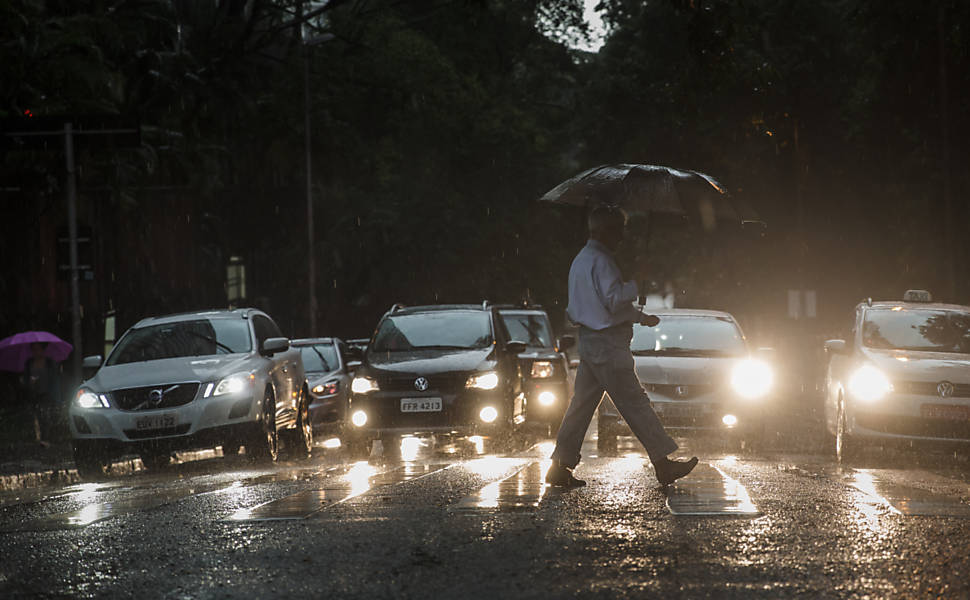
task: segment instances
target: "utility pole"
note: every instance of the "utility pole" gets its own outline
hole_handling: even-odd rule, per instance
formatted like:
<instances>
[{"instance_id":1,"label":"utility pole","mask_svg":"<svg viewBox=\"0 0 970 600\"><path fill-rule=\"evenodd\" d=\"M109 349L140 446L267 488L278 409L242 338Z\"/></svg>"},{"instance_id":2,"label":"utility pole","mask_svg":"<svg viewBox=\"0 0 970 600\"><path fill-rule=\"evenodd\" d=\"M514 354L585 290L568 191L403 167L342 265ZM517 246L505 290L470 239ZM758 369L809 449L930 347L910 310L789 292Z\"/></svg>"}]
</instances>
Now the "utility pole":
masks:
<instances>
[{"instance_id":1,"label":"utility pole","mask_svg":"<svg viewBox=\"0 0 970 600\"><path fill-rule=\"evenodd\" d=\"M315 263L315 242L312 169L311 132L311 99L310 88L309 59L310 47L304 43L303 48L304 107L306 193L307 236L308 252L307 262L308 268L308 275L307 279L309 291L308 304L310 332L311 337L317 335L317 306Z\"/></svg>"},{"instance_id":2,"label":"utility pole","mask_svg":"<svg viewBox=\"0 0 970 600\"><path fill-rule=\"evenodd\" d=\"M72 343L74 348L73 357L73 373L77 376L81 375L82 353L82 337L80 307L77 236L77 196L74 148L73 126L71 122L65 122L63 131L66 172L67 205L68 219L71 310Z\"/></svg>"},{"instance_id":3,"label":"utility pole","mask_svg":"<svg viewBox=\"0 0 970 600\"><path fill-rule=\"evenodd\" d=\"M957 257L954 236L954 220L951 184L950 159L950 129L948 109L948 88L946 58L946 27L944 3L940 3L938 10L938 44L940 109L941 113L942 172L943 182L942 191L944 208L945 248L946 282L949 302L958 302L957 293L956 261Z\"/></svg>"}]
</instances>

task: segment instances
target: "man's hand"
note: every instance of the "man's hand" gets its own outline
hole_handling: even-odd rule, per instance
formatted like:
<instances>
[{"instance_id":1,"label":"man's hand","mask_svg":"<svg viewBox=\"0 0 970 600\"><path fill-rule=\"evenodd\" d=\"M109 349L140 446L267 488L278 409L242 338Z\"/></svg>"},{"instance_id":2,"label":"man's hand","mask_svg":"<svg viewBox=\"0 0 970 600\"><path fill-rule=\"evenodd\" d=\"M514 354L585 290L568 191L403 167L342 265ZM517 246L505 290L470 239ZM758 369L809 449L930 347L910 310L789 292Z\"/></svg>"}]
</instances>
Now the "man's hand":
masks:
<instances>
[{"instance_id":1,"label":"man's hand","mask_svg":"<svg viewBox=\"0 0 970 600\"><path fill-rule=\"evenodd\" d=\"M650 314L645 314L641 313L639 324L649 327L653 327L657 326L660 322L660 318L658 316Z\"/></svg>"}]
</instances>

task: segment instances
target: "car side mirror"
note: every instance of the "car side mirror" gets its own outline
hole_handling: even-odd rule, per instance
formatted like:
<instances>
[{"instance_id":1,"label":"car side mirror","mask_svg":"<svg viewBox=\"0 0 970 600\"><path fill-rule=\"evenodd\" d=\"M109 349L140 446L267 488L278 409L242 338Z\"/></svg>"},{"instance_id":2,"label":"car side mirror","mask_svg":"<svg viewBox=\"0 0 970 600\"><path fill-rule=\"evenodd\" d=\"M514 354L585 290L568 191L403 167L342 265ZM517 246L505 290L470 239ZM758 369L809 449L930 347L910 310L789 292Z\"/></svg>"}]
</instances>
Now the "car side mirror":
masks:
<instances>
[{"instance_id":1,"label":"car side mirror","mask_svg":"<svg viewBox=\"0 0 970 600\"><path fill-rule=\"evenodd\" d=\"M100 355L96 355L90 356L84 358L82 362L82 369L98 369L102 364L104 358Z\"/></svg>"},{"instance_id":2,"label":"car side mirror","mask_svg":"<svg viewBox=\"0 0 970 600\"><path fill-rule=\"evenodd\" d=\"M363 360L364 352L361 348L354 346L348 346L343 354L345 358L348 363L349 368L353 362L356 362L358 367Z\"/></svg>"},{"instance_id":3,"label":"car side mirror","mask_svg":"<svg viewBox=\"0 0 970 600\"><path fill-rule=\"evenodd\" d=\"M519 354L526 351L527 347L526 343L518 341L510 341L505 344L505 348L509 353Z\"/></svg>"},{"instance_id":4,"label":"car side mirror","mask_svg":"<svg viewBox=\"0 0 970 600\"><path fill-rule=\"evenodd\" d=\"M846 341L841 339L833 339L825 341L824 346L826 352L832 354L846 354L848 353Z\"/></svg>"},{"instance_id":5,"label":"car side mirror","mask_svg":"<svg viewBox=\"0 0 970 600\"><path fill-rule=\"evenodd\" d=\"M560 352L564 352L575 346L576 340L574 336L570 335L564 335L560 337L557 345Z\"/></svg>"},{"instance_id":6,"label":"car side mirror","mask_svg":"<svg viewBox=\"0 0 970 600\"><path fill-rule=\"evenodd\" d=\"M346 368L349 373L353 373L362 366L362 361L358 360L353 360L346 363Z\"/></svg>"},{"instance_id":7,"label":"car side mirror","mask_svg":"<svg viewBox=\"0 0 970 600\"><path fill-rule=\"evenodd\" d=\"M277 353L286 352L290 347L290 343L289 339L281 337L275 338L268 338L262 343L261 354L265 356L270 357Z\"/></svg>"}]
</instances>

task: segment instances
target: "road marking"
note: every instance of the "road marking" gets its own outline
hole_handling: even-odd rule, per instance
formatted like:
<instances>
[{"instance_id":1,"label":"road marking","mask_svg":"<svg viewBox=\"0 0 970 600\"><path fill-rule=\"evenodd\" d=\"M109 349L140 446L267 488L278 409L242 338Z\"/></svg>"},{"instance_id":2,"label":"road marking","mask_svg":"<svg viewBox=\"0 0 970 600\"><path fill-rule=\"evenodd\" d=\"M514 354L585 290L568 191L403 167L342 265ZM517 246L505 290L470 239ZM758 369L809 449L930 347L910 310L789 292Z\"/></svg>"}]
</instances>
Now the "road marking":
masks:
<instances>
[{"instance_id":1,"label":"road marking","mask_svg":"<svg viewBox=\"0 0 970 600\"><path fill-rule=\"evenodd\" d=\"M730 477L719 468L700 463L687 478L679 481L668 488L666 505L671 514L677 516L728 516L749 517L761 514L751 499L745 487L737 480Z\"/></svg>"},{"instance_id":2,"label":"road marking","mask_svg":"<svg viewBox=\"0 0 970 600\"><path fill-rule=\"evenodd\" d=\"M883 475L877 470L861 469L852 471L847 480L849 485L870 497L878 503L883 505L892 513L908 516L928 516L970 518L970 505L957 498L946 496L915 487L895 483Z\"/></svg>"},{"instance_id":3,"label":"road marking","mask_svg":"<svg viewBox=\"0 0 970 600\"><path fill-rule=\"evenodd\" d=\"M560 490L556 490L545 484L545 476L551 463L549 459L528 463L510 476L485 486L475 494L467 496L457 503L455 510L496 510L507 511L536 509L549 494L558 494Z\"/></svg>"},{"instance_id":4,"label":"road marking","mask_svg":"<svg viewBox=\"0 0 970 600\"><path fill-rule=\"evenodd\" d=\"M451 464L406 464L384 472L362 460L348 469L342 477L334 478L327 487L301 491L279 499L238 511L227 520L234 522L257 522L305 519L329 507L346 502L363 494L423 477L451 466Z\"/></svg>"}]
</instances>

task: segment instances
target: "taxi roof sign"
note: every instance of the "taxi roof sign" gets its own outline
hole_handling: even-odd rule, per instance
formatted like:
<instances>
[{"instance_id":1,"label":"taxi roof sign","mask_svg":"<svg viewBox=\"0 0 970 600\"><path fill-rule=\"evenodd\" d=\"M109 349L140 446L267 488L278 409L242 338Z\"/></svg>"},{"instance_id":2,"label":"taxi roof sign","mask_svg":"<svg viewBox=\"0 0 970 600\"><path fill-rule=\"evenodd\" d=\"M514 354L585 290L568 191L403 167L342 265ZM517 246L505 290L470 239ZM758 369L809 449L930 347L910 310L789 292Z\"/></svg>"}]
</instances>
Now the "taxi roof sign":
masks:
<instances>
[{"instance_id":1,"label":"taxi roof sign","mask_svg":"<svg viewBox=\"0 0 970 600\"><path fill-rule=\"evenodd\" d=\"M928 303L932 302L932 296L929 291L912 289L906 291L903 296L903 301L917 303Z\"/></svg>"}]
</instances>

